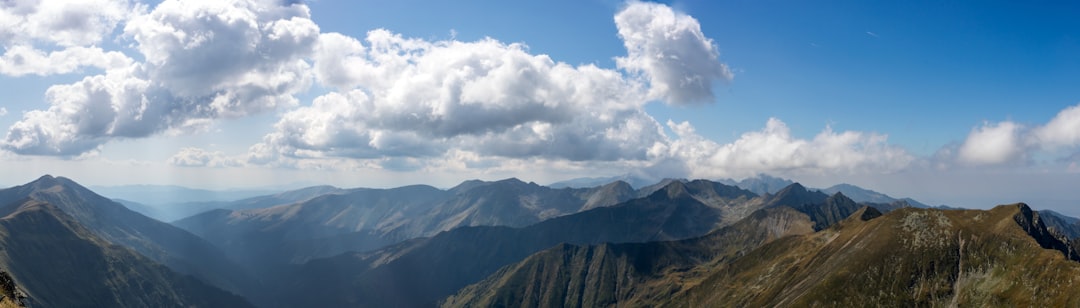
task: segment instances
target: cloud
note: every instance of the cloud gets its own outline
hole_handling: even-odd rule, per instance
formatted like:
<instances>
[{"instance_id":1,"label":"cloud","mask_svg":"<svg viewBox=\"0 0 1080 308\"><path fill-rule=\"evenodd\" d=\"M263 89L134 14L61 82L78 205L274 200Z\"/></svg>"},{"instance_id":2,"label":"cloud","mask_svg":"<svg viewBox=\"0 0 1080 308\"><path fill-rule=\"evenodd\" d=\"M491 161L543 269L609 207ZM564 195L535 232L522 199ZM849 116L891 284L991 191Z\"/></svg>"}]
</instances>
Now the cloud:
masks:
<instances>
[{"instance_id":1,"label":"cloud","mask_svg":"<svg viewBox=\"0 0 1080 308\"><path fill-rule=\"evenodd\" d=\"M468 42L407 39L384 30L368 32L364 43L340 34L322 34L316 49L314 65L318 80L344 90L317 97L309 107L302 107L284 114L272 133L266 136L263 143L252 148L252 161L265 162L276 155L294 158L349 157L353 158L410 157L438 157L450 149L461 149L487 156L556 158L579 161L594 160L645 159L645 149L663 140L659 124L644 112L645 94L643 86L615 71L586 65L576 67L554 61L545 55L532 55L523 44L507 44L491 39Z\"/></svg>"},{"instance_id":2,"label":"cloud","mask_svg":"<svg viewBox=\"0 0 1080 308\"><path fill-rule=\"evenodd\" d=\"M199 148L191 147L187 147L182 149L177 153L169 158L167 162L171 165L185 167L236 167L242 165L241 161L227 156L223 153L219 151L209 151Z\"/></svg>"},{"instance_id":3,"label":"cloud","mask_svg":"<svg viewBox=\"0 0 1080 308\"><path fill-rule=\"evenodd\" d=\"M58 51L54 51L47 54L43 51L24 45L19 45L8 48L0 58L0 74L12 76L19 76L32 74L42 76L75 72L83 67L94 67L105 70L121 68L130 66L133 61L121 52L113 51L107 52L97 47L71 47Z\"/></svg>"},{"instance_id":4,"label":"cloud","mask_svg":"<svg viewBox=\"0 0 1080 308\"><path fill-rule=\"evenodd\" d=\"M1025 154L1022 148L1022 125L1008 121L1004 121L992 124L988 122L972 130L957 151L957 158L962 163L973 165L989 165L1015 162Z\"/></svg>"},{"instance_id":5,"label":"cloud","mask_svg":"<svg viewBox=\"0 0 1080 308\"><path fill-rule=\"evenodd\" d=\"M1051 120L1046 125L1039 127L1034 130L1033 134L1043 148L1050 149L1064 147L1075 147L1080 145L1080 104L1068 107L1061 111Z\"/></svg>"},{"instance_id":6,"label":"cloud","mask_svg":"<svg viewBox=\"0 0 1080 308\"><path fill-rule=\"evenodd\" d=\"M688 122L677 123L670 121L666 123L679 138L666 147L654 148L654 155L676 158L686 163L693 177L715 178L720 177L742 178L761 173L781 174L804 173L876 173L900 171L908 166L916 159L905 150L889 145L885 135L852 131L835 132L828 126L812 139L806 140L793 137L788 126L779 119L770 118L762 131L747 132L731 143L721 144L700 136Z\"/></svg>"},{"instance_id":7,"label":"cloud","mask_svg":"<svg viewBox=\"0 0 1080 308\"><path fill-rule=\"evenodd\" d=\"M7 115L8 111L5 107L0 107L0 116L4 116Z\"/></svg>"},{"instance_id":8,"label":"cloud","mask_svg":"<svg viewBox=\"0 0 1080 308\"><path fill-rule=\"evenodd\" d=\"M710 103L715 99L712 87L715 81L731 81L733 74L726 64L719 62L719 50L711 39L704 36L697 20L690 16L674 11L668 6L654 3L630 2L623 10L616 14L614 19L618 30L618 35L624 42L628 56L615 58L619 68L643 75L650 83L650 98L660 99L673 104Z\"/></svg>"},{"instance_id":9,"label":"cloud","mask_svg":"<svg viewBox=\"0 0 1080 308\"><path fill-rule=\"evenodd\" d=\"M165 1L149 12L135 16L125 24L124 35L134 41L133 48L141 54L144 61L125 65L109 65L104 74L86 77L76 83L50 86L45 96L49 109L26 112L22 119L11 126L0 147L19 154L73 156L90 151L111 140L121 138L141 138L168 131L186 131L203 129L214 119L240 117L296 105L297 101L293 95L307 89L311 83L310 65L305 62L318 36L318 27L310 21L308 9L301 5L280 6L269 1L235 1L193 2Z\"/></svg>"},{"instance_id":10,"label":"cloud","mask_svg":"<svg viewBox=\"0 0 1080 308\"><path fill-rule=\"evenodd\" d=\"M134 4L130 1L118 0L88 0L84 1L42 0L40 1L3 1L0 5L0 41L7 45L21 45L40 43L65 47L94 45L102 41L112 33L119 23L142 10L143 6Z\"/></svg>"}]
</instances>

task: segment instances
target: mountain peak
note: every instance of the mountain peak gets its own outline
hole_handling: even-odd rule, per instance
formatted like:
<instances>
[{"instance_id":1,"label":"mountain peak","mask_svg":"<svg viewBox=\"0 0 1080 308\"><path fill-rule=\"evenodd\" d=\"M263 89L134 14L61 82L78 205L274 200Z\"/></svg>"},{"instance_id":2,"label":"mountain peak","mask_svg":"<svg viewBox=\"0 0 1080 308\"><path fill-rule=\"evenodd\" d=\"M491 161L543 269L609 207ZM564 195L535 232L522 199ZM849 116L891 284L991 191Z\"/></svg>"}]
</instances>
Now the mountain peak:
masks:
<instances>
[{"instance_id":1,"label":"mountain peak","mask_svg":"<svg viewBox=\"0 0 1080 308\"><path fill-rule=\"evenodd\" d=\"M690 195L685 185L682 181L672 181L665 186L661 191L653 194L654 198L658 196L662 193L665 198L669 199L675 199L684 196Z\"/></svg>"},{"instance_id":2,"label":"mountain peak","mask_svg":"<svg viewBox=\"0 0 1080 308\"><path fill-rule=\"evenodd\" d=\"M775 195L777 196L794 193L804 193L808 192L807 188L799 183L795 182L785 187L779 191Z\"/></svg>"}]
</instances>

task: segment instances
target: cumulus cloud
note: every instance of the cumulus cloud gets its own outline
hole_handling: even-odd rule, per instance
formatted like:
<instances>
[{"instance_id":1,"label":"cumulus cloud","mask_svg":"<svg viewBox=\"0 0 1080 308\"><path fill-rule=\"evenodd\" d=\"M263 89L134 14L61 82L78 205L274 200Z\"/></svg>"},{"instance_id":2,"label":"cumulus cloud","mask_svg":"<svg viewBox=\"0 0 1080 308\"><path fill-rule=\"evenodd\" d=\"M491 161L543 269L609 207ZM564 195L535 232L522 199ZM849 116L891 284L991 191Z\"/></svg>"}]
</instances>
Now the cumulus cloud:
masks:
<instances>
[{"instance_id":1,"label":"cumulus cloud","mask_svg":"<svg viewBox=\"0 0 1080 308\"><path fill-rule=\"evenodd\" d=\"M1044 148L1074 147L1080 144L1080 104L1068 107L1059 112L1056 116L1045 125L1034 130L1033 135Z\"/></svg>"},{"instance_id":2,"label":"cumulus cloud","mask_svg":"<svg viewBox=\"0 0 1080 308\"><path fill-rule=\"evenodd\" d=\"M175 166L188 167L235 167L243 165L240 160L226 156L223 152L217 151L209 151L204 149L192 147L181 148L180 151L168 159L168 163Z\"/></svg>"},{"instance_id":3,"label":"cumulus cloud","mask_svg":"<svg viewBox=\"0 0 1080 308\"><path fill-rule=\"evenodd\" d=\"M142 54L144 61L130 64L110 60L105 74L87 77L75 83L50 87L45 96L49 109L26 112L23 119L11 126L2 144L3 148L20 154L73 156L90 151L111 140L119 138L140 138L167 131L181 131L204 128L213 119L245 116L298 104L294 94L307 89L311 83L310 66L305 62L318 35L318 27L312 22L307 7L302 5L281 5L267 1L238 0L234 1L193 2L164 1L152 11L132 17L124 27L124 35L134 41L133 47Z\"/></svg>"},{"instance_id":4,"label":"cumulus cloud","mask_svg":"<svg viewBox=\"0 0 1080 308\"><path fill-rule=\"evenodd\" d=\"M615 58L618 67L644 76L650 82L650 98L663 100L675 104L708 103L714 100L712 89L714 81L730 81L734 76L727 65L719 61L719 50L712 40L704 36L697 20L688 15L674 11L669 6L653 3L631 2L614 17L618 31L618 35L624 42L628 56Z\"/></svg>"},{"instance_id":5,"label":"cumulus cloud","mask_svg":"<svg viewBox=\"0 0 1080 308\"><path fill-rule=\"evenodd\" d=\"M99 0L78 1L47 0L43 1L5 1L0 4L0 43L5 50L0 59L0 75L19 76L31 74L40 76L71 73L85 67L108 69L129 65L131 60L121 52L104 50L96 46L112 34L120 23L143 10L143 6L134 4L129 1Z\"/></svg>"},{"instance_id":6,"label":"cumulus cloud","mask_svg":"<svg viewBox=\"0 0 1080 308\"><path fill-rule=\"evenodd\" d=\"M957 157L960 162L973 165L989 165L1013 162L1022 157L1024 153L1021 134L1023 127L1019 124L1007 121L996 123L986 123L973 129L957 151Z\"/></svg>"},{"instance_id":7,"label":"cumulus cloud","mask_svg":"<svg viewBox=\"0 0 1080 308\"><path fill-rule=\"evenodd\" d=\"M7 115L8 111L5 107L0 107L0 116L4 116Z\"/></svg>"},{"instance_id":8,"label":"cumulus cloud","mask_svg":"<svg viewBox=\"0 0 1080 308\"><path fill-rule=\"evenodd\" d=\"M643 86L626 78L618 72L587 65L575 67L555 61L544 55L532 55L522 44L507 44L491 39L469 42L407 39L384 30L369 31L365 44L341 34L322 34L313 64L319 80L343 89L354 88L345 92L333 92L315 99L312 105L287 112L275 126L276 131L266 136L263 143L252 148L252 160L258 162L279 155L296 158L345 157L362 158L440 156L452 147L486 155L508 157L541 157L577 160L645 159L645 149L663 140L659 125L641 109L645 102Z\"/></svg>"},{"instance_id":9,"label":"cumulus cloud","mask_svg":"<svg viewBox=\"0 0 1080 308\"><path fill-rule=\"evenodd\" d=\"M142 5L137 5L125 0L95 0L77 1L55 0L43 0L39 1L0 1L0 42L17 45L31 44L35 42L66 47L94 45L100 42L111 34L119 23L143 9Z\"/></svg>"},{"instance_id":10,"label":"cumulus cloud","mask_svg":"<svg viewBox=\"0 0 1080 308\"><path fill-rule=\"evenodd\" d=\"M731 143L721 144L700 136L688 122L676 123L671 121L667 123L678 138L669 146L652 149L654 155L672 157L683 161L690 167L692 177L723 177L742 178L760 173L787 174L794 172L827 173L846 172L893 172L905 168L915 160L906 150L887 144L887 136L853 131L835 132L828 126L812 139L806 140L793 137L788 126L779 119L770 118L762 131L747 132Z\"/></svg>"}]
</instances>

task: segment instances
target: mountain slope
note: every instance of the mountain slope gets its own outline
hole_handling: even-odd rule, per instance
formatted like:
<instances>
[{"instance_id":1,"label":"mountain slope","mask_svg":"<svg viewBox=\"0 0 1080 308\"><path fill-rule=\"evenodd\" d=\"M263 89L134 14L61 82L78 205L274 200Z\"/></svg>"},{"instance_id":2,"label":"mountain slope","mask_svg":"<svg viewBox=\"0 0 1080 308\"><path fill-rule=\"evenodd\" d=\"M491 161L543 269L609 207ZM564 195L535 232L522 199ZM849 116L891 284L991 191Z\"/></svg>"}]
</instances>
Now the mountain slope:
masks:
<instances>
[{"instance_id":1,"label":"mountain slope","mask_svg":"<svg viewBox=\"0 0 1080 308\"><path fill-rule=\"evenodd\" d=\"M441 233L431 238L413 240L367 254L347 254L331 258L314 260L297 269L287 289L313 295L314 300L292 305L395 307L434 306L436 301L449 295L464 286L486 277L501 267L520 260L533 253L560 243L586 244L608 242L636 242L681 239L702 235L713 229L720 221L720 211L695 199L681 182L674 183L646 198L632 200L616 206L598 208L576 214L555 218L524 228L492 227L464 227Z\"/></svg>"},{"instance_id":2,"label":"mountain slope","mask_svg":"<svg viewBox=\"0 0 1080 308\"><path fill-rule=\"evenodd\" d=\"M1080 239L1080 219L1068 216L1049 210L1038 211L1040 217L1049 230L1071 240L1076 239Z\"/></svg>"},{"instance_id":3,"label":"mountain slope","mask_svg":"<svg viewBox=\"0 0 1080 308\"><path fill-rule=\"evenodd\" d=\"M80 225L70 216L53 205L36 200L26 199L24 203L7 205L9 213L0 220L0 267L6 269L33 300L33 304L48 307L96 306L100 307L123 306L161 307L246 307L251 305L240 297L207 285L189 276L181 275L142 256L128 248L111 244Z\"/></svg>"},{"instance_id":4,"label":"mountain slope","mask_svg":"<svg viewBox=\"0 0 1080 308\"><path fill-rule=\"evenodd\" d=\"M857 202L866 203L889 204L899 202L905 202L910 206L924 208L928 208L929 206L909 198L897 199L882 193L849 184L838 184L827 188L819 190L827 194L832 195L836 193L842 193Z\"/></svg>"},{"instance_id":5,"label":"mountain slope","mask_svg":"<svg viewBox=\"0 0 1080 308\"><path fill-rule=\"evenodd\" d=\"M482 281L464 288L441 304L445 307L489 307L496 306L513 307L567 307L648 306L668 293L677 291L678 282L688 278L687 270L707 262L717 262L740 255L769 241L785 236L814 232L809 217L789 207L777 207L758 211L735 224L710 233L702 237L678 241L641 243L607 244L588 246L560 245L535 254L521 262L505 267Z\"/></svg>"},{"instance_id":6,"label":"mountain slope","mask_svg":"<svg viewBox=\"0 0 1080 308\"><path fill-rule=\"evenodd\" d=\"M988 211L966 210L900 209L871 220L847 219L835 228L808 235L784 238L770 243L732 262L713 266L708 277L688 290L671 297L662 306L676 307L722 305L749 306L806 306L825 305L848 306L882 305L887 306L1033 306L1055 307L1076 306L1080 303L1080 282L1074 279L1080 272L1080 264L1067 258L1075 255L1061 242L1053 238L1025 204L996 207Z\"/></svg>"},{"instance_id":7,"label":"mountain slope","mask_svg":"<svg viewBox=\"0 0 1080 308\"><path fill-rule=\"evenodd\" d=\"M791 184L775 196L755 198L753 203L765 203L769 205L738 221L702 237L680 241L620 244L608 244L584 247L563 245L538 253L521 262L507 267L478 283L465 288L446 301L444 305L455 307L484 306L560 306L585 307L619 305L638 306L652 306L667 296L685 288L683 282L701 279L692 269L702 265L722 262L748 252L764 243L786 235L810 233L830 226L854 214L859 217L881 215L876 210L858 206L842 194L826 197L818 192L810 192L798 184ZM688 187L700 187L711 182L694 180ZM796 208L785 204L798 204Z\"/></svg>"},{"instance_id":8,"label":"mountain slope","mask_svg":"<svg viewBox=\"0 0 1080 308\"><path fill-rule=\"evenodd\" d=\"M217 287L233 292L244 293L253 289L253 279L211 244L192 234L171 225L143 216L89 190L66 178L46 175L33 182L0 191L0 216L5 216L15 211L21 204L31 200L47 203L61 211L94 235L108 242L125 246L150 259L180 273L192 275Z\"/></svg>"},{"instance_id":9,"label":"mountain slope","mask_svg":"<svg viewBox=\"0 0 1080 308\"><path fill-rule=\"evenodd\" d=\"M312 186L278 193L256 196L233 201L190 201L173 203L157 201L148 202L146 201L140 202L117 198L113 200L136 212L161 221L169 222L217 209L235 210L265 208L285 204L289 204L303 201L327 194L341 194L349 191L331 186Z\"/></svg>"},{"instance_id":10,"label":"mountain slope","mask_svg":"<svg viewBox=\"0 0 1080 308\"><path fill-rule=\"evenodd\" d=\"M628 200L636 195L631 186L623 182L615 182L604 186L585 189L554 189L512 179L493 182L467 181L447 191L424 185L408 186L390 189L352 189L345 193L331 193L301 202L260 209L206 212L174 222L178 226L206 238L244 264L259 264L263 267L291 263L301 263L314 258L327 257L349 251L367 251L416 237L429 236L461 226L502 226L521 227L547 219L594 208L609 206Z\"/></svg>"}]
</instances>

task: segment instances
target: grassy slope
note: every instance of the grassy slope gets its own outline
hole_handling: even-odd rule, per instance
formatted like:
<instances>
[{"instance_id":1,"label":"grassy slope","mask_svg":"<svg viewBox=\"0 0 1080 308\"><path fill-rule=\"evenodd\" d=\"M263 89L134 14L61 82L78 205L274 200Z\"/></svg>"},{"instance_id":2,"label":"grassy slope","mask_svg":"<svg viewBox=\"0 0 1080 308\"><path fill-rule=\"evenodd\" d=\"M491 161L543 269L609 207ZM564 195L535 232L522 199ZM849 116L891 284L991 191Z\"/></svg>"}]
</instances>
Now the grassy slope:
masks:
<instances>
[{"instance_id":1,"label":"grassy slope","mask_svg":"<svg viewBox=\"0 0 1080 308\"><path fill-rule=\"evenodd\" d=\"M678 307L733 306L862 306L870 304L888 306L1029 306L1060 307L1080 305L1080 282L1075 279L1080 273L1080 264L1067 259L1062 252L1044 248L1024 229L1026 205L1008 205L985 211L970 210L956 211L905 208L870 221L848 220L836 227L810 235L782 239L771 243L733 262L710 269L711 274L702 284L671 297L664 305Z\"/></svg>"}]
</instances>

